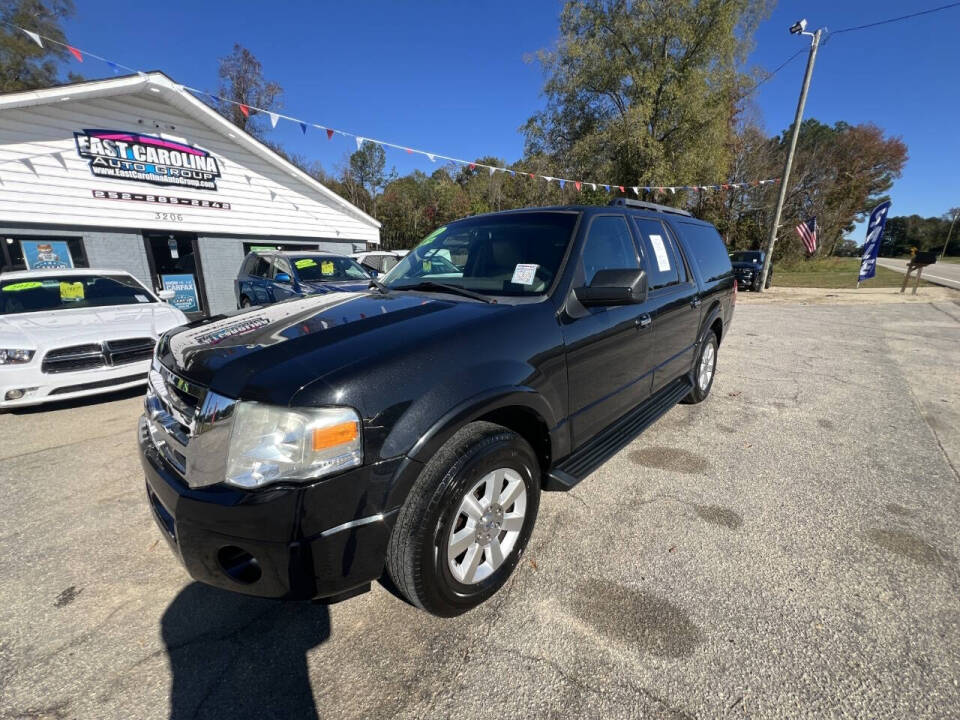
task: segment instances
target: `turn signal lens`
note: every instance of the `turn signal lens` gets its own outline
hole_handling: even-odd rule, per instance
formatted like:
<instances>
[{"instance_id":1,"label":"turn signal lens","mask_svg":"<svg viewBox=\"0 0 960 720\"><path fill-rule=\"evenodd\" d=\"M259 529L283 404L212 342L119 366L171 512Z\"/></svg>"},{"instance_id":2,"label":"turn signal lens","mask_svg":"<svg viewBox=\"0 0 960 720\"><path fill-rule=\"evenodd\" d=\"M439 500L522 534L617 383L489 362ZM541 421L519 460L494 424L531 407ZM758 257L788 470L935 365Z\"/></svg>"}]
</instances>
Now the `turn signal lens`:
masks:
<instances>
[{"instance_id":1,"label":"turn signal lens","mask_svg":"<svg viewBox=\"0 0 960 720\"><path fill-rule=\"evenodd\" d=\"M358 429L356 421L350 421L327 427L318 427L313 429L312 434L312 448L314 452L353 442L358 438Z\"/></svg>"}]
</instances>

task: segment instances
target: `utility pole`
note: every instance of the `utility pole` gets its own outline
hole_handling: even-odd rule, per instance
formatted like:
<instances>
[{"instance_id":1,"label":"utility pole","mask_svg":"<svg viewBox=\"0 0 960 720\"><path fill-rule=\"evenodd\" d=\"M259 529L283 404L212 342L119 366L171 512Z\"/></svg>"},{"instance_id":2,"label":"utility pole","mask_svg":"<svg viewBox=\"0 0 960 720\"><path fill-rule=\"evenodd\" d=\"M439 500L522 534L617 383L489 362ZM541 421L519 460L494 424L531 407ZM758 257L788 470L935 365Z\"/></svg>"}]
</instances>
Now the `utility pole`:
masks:
<instances>
[{"instance_id":1,"label":"utility pole","mask_svg":"<svg viewBox=\"0 0 960 720\"><path fill-rule=\"evenodd\" d=\"M806 100L818 49L823 29L818 29L815 33L805 32L807 21L803 19L794 24L790 29L791 34L809 35L812 39L804 79L798 103L790 140L789 148L781 179L776 207L767 245L759 290L764 291L771 263L782 211L785 198Z\"/></svg>"},{"instance_id":2,"label":"utility pole","mask_svg":"<svg viewBox=\"0 0 960 720\"><path fill-rule=\"evenodd\" d=\"M960 207L954 212L954 217L949 230L947 238L940 256L940 260L943 260L949 244L950 240L952 236L953 229L958 217L960 217Z\"/></svg>"}]
</instances>

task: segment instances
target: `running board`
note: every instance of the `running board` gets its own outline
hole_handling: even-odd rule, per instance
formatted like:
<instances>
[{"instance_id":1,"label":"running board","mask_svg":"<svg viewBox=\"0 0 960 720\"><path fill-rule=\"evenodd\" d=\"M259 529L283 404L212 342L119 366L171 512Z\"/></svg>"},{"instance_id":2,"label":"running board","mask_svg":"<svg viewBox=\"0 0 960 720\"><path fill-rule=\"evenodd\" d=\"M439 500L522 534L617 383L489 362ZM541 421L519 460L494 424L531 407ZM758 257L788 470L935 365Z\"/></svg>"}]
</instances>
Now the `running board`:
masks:
<instances>
[{"instance_id":1,"label":"running board","mask_svg":"<svg viewBox=\"0 0 960 720\"><path fill-rule=\"evenodd\" d=\"M567 491L584 479L673 407L691 391L693 387L689 376L683 376L667 385L646 401L602 431L584 446L560 462L549 471L544 489L550 491Z\"/></svg>"}]
</instances>

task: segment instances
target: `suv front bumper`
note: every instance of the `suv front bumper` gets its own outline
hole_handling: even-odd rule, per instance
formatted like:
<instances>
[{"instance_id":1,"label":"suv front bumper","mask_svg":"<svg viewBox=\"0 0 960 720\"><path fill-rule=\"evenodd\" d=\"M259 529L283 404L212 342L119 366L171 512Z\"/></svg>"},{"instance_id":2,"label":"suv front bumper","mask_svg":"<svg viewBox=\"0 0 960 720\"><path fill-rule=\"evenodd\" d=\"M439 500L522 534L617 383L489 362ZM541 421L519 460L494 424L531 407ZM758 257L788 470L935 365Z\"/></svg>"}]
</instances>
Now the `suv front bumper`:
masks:
<instances>
[{"instance_id":1,"label":"suv front bumper","mask_svg":"<svg viewBox=\"0 0 960 720\"><path fill-rule=\"evenodd\" d=\"M246 491L221 484L190 489L159 454L149 437L146 419L141 417L138 434L140 459L145 473L148 499L154 518L171 548L195 580L245 594L274 598L307 599L345 594L381 576L393 521L399 507L389 507L399 479L417 476L420 464L398 458L360 467L307 485L269 487L259 491Z\"/></svg>"}]
</instances>

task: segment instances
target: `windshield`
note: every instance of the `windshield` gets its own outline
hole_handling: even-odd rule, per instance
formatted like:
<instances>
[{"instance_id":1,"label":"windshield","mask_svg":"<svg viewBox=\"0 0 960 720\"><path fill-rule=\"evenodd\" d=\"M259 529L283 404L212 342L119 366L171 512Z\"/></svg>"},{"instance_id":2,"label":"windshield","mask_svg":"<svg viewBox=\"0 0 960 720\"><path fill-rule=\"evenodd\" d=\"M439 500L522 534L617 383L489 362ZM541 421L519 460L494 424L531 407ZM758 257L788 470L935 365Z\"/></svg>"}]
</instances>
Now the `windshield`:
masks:
<instances>
[{"instance_id":1,"label":"windshield","mask_svg":"<svg viewBox=\"0 0 960 720\"><path fill-rule=\"evenodd\" d=\"M762 262L762 252L756 251L741 251L730 254L730 258L731 262L739 262L758 263Z\"/></svg>"},{"instance_id":2,"label":"windshield","mask_svg":"<svg viewBox=\"0 0 960 720\"><path fill-rule=\"evenodd\" d=\"M22 278L0 281L0 314L12 314L63 309L153 303L157 300L131 276L74 275L58 276L47 276L36 279Z\"/></svg>"},{"instance_id":3,"label":"windshield","mask_svg":"<svg viewBox=\"0 0 960 720\"><path fill-rule=\"evenodd\" d=\"M382 283L393 289L415 286L423 282L435 282L456 286L488 295L527 296L545 293L557 275L577 220L577 214L566 212L526 212L468 219L439 228L429 235L383 278Z\"/></svg>"},{"instance_id":4,"label":"windshield","mask_svg":"<svg viewBox=\"0 0 960 720\"><path fill-rule=\"evenodd\" d=\"M300 280L310 282L316 281L321 282L357 280L368 280L370 276L364 269L351 258L333 256L327 257L307 256L298 258L291 258Z\"/></svg>"}]
</instances>

